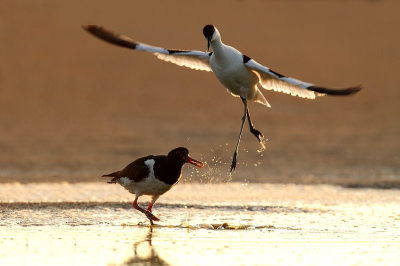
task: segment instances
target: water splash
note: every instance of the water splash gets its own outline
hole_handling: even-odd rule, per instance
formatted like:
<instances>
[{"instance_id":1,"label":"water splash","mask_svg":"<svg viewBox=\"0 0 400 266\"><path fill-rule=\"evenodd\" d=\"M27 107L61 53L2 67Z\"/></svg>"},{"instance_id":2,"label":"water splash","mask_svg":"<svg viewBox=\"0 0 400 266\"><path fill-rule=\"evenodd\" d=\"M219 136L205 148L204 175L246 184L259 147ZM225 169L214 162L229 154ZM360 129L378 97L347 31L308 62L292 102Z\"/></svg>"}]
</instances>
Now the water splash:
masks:
<instances>
[{"instance_id":1,"label":"water splash","mask_svg":"<svg viewBox=\"0 0 400 266\"><path fill-rule=\"evenodd\" d=\"M257 152L260 153L266 150L266 143L268 140L269 139L264 139L266 140L262 140L260 143L261 147L258 151L257 149Z\"/></svg>"}]
</instances>

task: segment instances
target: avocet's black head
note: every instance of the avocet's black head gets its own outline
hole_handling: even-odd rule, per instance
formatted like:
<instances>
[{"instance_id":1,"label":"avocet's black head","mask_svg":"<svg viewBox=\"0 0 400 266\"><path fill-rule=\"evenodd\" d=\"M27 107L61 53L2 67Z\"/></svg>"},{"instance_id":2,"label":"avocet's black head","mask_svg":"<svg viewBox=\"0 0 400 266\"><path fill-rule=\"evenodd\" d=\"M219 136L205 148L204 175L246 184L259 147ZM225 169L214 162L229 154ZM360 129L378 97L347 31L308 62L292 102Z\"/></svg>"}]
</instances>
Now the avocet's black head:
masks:
<instances>
[{"instance_id":1,"label":"avocet's black head","mask_svg":"<svg viewBox=\"0 0 400 266\"><path fill-rule=\"evenodd\" d=\"M178 162L182 162L182 164L189 163L190 163L198 167L203 168L203 163L192 158L188 155L189 153L188 149L183 147L179 147L172 150L168 153L168 159Z\"/></svg>"},{"instance_id":2,"label":"avocet's black head","mask_svg":"<svg viewBox=\"0 0 400 266\"><path fill-rule=\"evenodd\" d=\"M203 33L207 41L207 52L209 52L209 47L210 49L211 42L216 31L216 28L212 25L206 25L203 29Z\"/></svg>"}]
</instances>

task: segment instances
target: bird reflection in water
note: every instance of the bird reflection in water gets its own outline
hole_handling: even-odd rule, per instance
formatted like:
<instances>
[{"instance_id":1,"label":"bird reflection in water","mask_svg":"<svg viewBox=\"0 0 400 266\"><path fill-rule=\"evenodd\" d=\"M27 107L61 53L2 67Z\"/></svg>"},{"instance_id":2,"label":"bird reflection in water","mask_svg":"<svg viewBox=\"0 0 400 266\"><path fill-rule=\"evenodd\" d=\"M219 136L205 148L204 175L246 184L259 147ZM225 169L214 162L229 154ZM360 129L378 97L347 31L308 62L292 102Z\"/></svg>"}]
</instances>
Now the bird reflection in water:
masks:
<instances>
[{"instance_id":1,"label":"bird reflection in water","mask_svg":"<svg viewBox=\"0 0 400 266\"><path fill-rule=\"evenodd\" d=\"M149 227L149 231L145 236L144 240L140 241L134 243L133 246L134 255L127 259L123 264L124 265L154 265L165 266L170 265L161 258L159 257L154 248L152 245L152 227Z\"/></svg>"}]
</instances>

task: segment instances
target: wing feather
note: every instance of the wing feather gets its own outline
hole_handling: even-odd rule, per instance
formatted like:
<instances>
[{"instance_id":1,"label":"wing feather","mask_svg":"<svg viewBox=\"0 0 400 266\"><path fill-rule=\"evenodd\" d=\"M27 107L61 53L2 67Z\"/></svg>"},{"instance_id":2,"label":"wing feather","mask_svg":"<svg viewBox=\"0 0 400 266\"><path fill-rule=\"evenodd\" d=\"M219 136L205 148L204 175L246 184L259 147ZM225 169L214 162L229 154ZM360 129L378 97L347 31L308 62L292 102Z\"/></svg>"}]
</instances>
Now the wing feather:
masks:
<instances>
[{"instance_id":1,"label":"wing feather","mask_svg":"<svg viewBox=\"0 0 400 266\"><path fill-rule=\"evenodd\" d=\"M341 89L334 89L317 86L313 84L305 82L292 78L283 75L278 73L267 67L263 66L252 59L250 59L244 64L249 68L253 70L259 77L259 80L262 87L268 90L272 90L289 94L295 96L311 99L315 99L316 96L331 95L339 96L348 95L356 93L362 89L362 85Z\"/></svg>"},{"instance_id":2,"label":"wing feather","mask_svg":"<svg viewBox=\"0 0 400 266\"><path fill-rule=\"evenodd\" d=\"M173 63L180 66L184 66L193 69L207 71L212 71L209 62L210 54L205 52L197 51L183 50L167 49L153 46L138 42L133 40L128 37L118 33L109 30L103 27L95 25L90 25L86 26L82 26L82 28L90 33L103 40L116 45L140 51L144 51L152 53L162 60Z\"/></svg>"},{"instance_id":3,"label":"wing feather","mask_svg":"<svg viewBox=\"0 0 400 266\"><path fill-rule=\"evenodd\" d=\"M191 54L185 53L187 54L175 54L173 55L161 53L155 53L155 54L159 59L176 64L176 65L188 67L192 69L206 71L211 72L211 68L209 64L209 57L206 53L200 52L198 53L202 53L207 55L196 55L197 51L191 51Z\"/></svg>"}]
</instances>

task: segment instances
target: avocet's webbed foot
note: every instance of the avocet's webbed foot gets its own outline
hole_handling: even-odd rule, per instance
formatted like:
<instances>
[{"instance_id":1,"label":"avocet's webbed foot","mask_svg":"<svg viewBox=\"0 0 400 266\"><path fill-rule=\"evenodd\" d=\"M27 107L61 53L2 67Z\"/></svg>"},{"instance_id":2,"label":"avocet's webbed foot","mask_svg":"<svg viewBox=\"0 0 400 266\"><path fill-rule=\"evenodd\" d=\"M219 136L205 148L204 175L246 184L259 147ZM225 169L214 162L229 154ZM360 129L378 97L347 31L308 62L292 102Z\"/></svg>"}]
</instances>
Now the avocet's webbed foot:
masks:
<instances>
[{"instance_id":1,"label":"avocet's webbed foot","mask_svg":"<svg viewBox=\"0 0 400 266\"><path fill-rule=\"evenodd\" d=\"M261 143L264 137L264 136L261 132L254 128L250 128L251 133L258 139L260 143Z\"/></svg>"},{"instance_id":2,"label":"avocet's webbed foot","mask_svg":"<svg viewBox=\"0 0 400 266\"><path fill-rule=\"evenodd\" d=\"M237 162L237 151L235 151L233 156L230 172L233 172L231 171L236 170Z\"/></svg>"}]
</instances>

